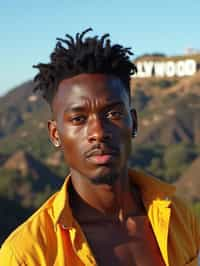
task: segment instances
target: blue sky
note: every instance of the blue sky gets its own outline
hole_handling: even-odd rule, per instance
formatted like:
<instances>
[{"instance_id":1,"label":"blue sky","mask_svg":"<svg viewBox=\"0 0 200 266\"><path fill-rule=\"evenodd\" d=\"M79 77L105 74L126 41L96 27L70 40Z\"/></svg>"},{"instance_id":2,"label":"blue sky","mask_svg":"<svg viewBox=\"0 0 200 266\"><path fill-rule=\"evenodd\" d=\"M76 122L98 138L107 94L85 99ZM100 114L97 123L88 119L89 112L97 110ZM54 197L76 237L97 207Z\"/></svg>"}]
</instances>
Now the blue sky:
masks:
<instances>
[{"instance_id":1,"label":"blue sky","mask_svg":"<svg viewBox=\"0 0 200 266\"><path fill-rule=\"evenodd\" d=\"M73 34L83 30L90 26L94 29L94 35L110 32L113 42L117 42L132 48L136 56L146 53L161 52L171 55L184 53L185 49L189 47L200 49L200 36L199 32L200 20L200 0L169 0L165 1L157 0L142 0L138 1L130 0L117 1L111 0L72 0L61 0L53 1L49 0L31 1L20 0L16 1L11 0L1 1L0 8L0 95L6 94L7 90L33 77L36 72L31 66L39 62L48 62L49 55L52 51L55 45L55 41L56 37L64 37L65 33Z\"/></svg>"}]
</instances>

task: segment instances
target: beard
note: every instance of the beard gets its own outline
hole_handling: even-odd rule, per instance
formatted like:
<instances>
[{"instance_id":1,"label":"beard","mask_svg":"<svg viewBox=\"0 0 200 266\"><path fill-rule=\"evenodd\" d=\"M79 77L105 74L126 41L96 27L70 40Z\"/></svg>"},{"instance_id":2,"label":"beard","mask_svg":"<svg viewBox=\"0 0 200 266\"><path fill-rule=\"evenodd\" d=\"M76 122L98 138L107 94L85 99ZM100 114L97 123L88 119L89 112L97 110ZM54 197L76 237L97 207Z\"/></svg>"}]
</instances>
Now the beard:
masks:
<instances>
[{"instance_id":1,"label":"beard","mask_svg":"<svg viewBox=\"0 0 200 266\"><path fill-rule=\"evenodd\" d=\"M101 185L105 184L110 186L114 185L114 184L117 180L119 176L119 173L117 173L113 171L113 172L108 174L104 174L94 177L91 179L90 180L91 183L95 185Z\"/></svg>"}]
</instances>

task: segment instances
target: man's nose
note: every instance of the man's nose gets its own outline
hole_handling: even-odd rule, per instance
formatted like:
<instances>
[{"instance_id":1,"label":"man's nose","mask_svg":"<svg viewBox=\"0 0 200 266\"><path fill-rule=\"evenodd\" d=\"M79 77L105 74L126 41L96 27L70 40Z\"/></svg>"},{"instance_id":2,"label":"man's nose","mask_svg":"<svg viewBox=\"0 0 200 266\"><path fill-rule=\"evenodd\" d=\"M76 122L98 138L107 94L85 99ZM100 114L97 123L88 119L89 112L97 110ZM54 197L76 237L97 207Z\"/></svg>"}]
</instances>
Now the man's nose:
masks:
<instances>
[{"instance_id":1,"label":"man's nose","mask_svg":"<svg viewBox=\"0 0 200 266\"><path fill-rule=\"evenodd\" d=\"M88 120L88 141L91 142L100 142L110 140L112 136L111 132L109 132L108 125L106 125L106 122L102 119L98 117L93 117L95 118L91 118L89 122Z\"/></svg>"}]
</instances>

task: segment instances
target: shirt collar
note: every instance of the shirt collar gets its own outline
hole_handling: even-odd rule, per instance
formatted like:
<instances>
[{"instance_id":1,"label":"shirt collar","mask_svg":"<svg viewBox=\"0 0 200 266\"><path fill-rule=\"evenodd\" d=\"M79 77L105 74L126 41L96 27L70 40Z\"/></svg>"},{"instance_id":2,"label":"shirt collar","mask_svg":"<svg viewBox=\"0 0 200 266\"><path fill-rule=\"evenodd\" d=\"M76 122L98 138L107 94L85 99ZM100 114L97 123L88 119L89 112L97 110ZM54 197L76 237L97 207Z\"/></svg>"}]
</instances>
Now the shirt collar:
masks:
<instances>
[{"instance_id":1,"label":"shirt collar","mask_svg":"<svg viewBox=\"0 0 200 266\"><path fill-rule=\"evenodd\" d=\"M149 206L153 201L158 200L162 200L164 204L164 201L169 202L170 197L174 194L176 189L174 185L169 184L160 180L159 179L145 173L137 171L133 169L129 169L129 175L133 184L137 185L139 187L144 205L148 211Z\"/></svg>"},{"instance_id":2,"label":"shirt collar","mask_svg":"<svg viewBox=\"0 0 200 266\"><path fill-rule=\"evenodd\" d=\"M64 183L61 189L57 194L54 200L53 205L53 213L55 225L60 224L64 227L67 228L72 228L73 226L73 220L72 211L69 202L69 194L68 190L71 176L69 174L66 178Z\"/></svg>"},{"instance_id":3,"label":"shirt collar","mask_svg":"<svg viewBox=\"0 0 200 266\"><path fill-rule=\"evenodd\" d=\"M129 176L133 184L137 185L139 187L142 197L143 202L147 210L152 202L157 199L168 201L169 197L173 195L175 191L175 186L165 183L158 179L151 176L135 170L129 168ZM74 219L72 215L72 211L69 202L69 194L68 190L71 176L69 174L66 178L64 183L60 191L56 195L54 199L53 206L53 213L55 225L60 224L65 228L72 228L73 226Z\"/></svg>"}]
</instances>

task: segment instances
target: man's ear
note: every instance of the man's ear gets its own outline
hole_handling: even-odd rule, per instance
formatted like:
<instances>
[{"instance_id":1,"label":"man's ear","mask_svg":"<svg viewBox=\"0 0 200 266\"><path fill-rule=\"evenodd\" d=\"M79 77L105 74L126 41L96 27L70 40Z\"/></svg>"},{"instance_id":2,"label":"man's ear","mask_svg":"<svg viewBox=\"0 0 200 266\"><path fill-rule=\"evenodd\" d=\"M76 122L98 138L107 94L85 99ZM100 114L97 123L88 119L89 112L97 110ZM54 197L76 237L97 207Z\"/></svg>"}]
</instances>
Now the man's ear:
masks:
<instances>
[{"instance_id":1,"label":"man's ear","mask_svg":"<svg viewBox=\"0 0 200 266\"><path fill-rule=\"evenodd\" d=\"M133 138L137 136L138 128L138 124L137 113L135 109L133 109L135 108L131 109L131 115L133 123L132 130L132 136Z\"/></svg>"},{"instance_id":2,"label":"man's ear","mask_svg":"<svg viewBox=\"0 0 200 266\"><path fill-rule=\"evenodd\" d=\"M53 145L57 148L61 146L61 143L57 128L57 124L55 120L48 120L48 126L49 136L51 141Z\"/></svg>"}]
</instances>

